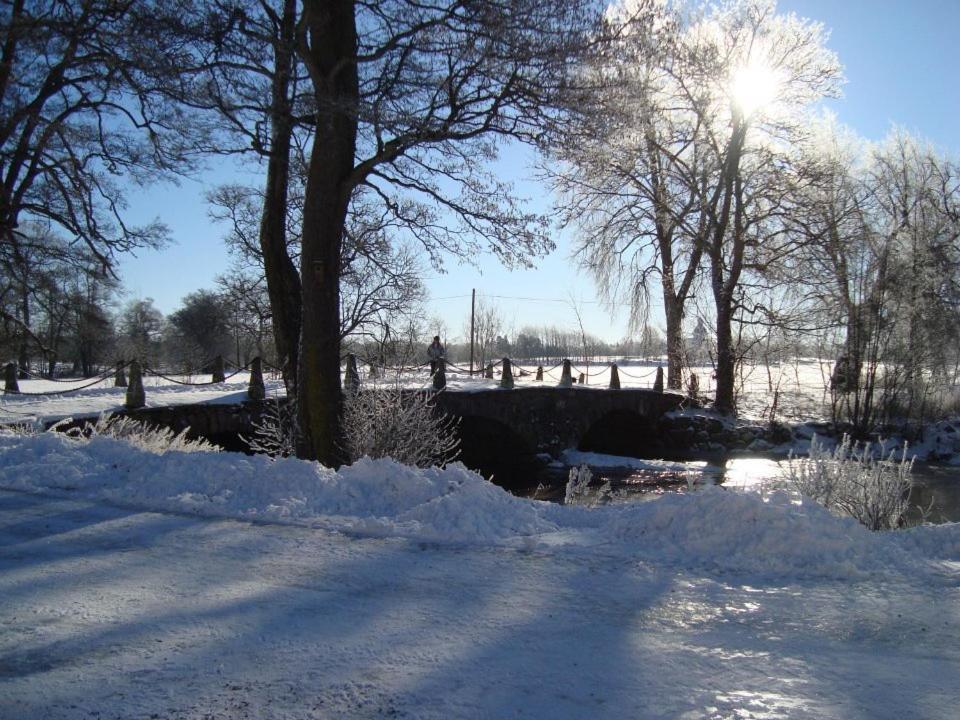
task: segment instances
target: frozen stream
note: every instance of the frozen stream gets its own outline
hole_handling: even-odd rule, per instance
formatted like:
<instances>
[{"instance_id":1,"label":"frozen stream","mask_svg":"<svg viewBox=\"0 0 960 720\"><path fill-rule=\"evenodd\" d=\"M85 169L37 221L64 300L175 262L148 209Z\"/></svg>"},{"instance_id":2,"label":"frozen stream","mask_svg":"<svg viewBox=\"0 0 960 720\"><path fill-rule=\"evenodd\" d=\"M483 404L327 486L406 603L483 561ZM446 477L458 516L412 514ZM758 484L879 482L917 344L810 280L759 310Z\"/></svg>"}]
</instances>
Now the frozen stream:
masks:
<instances>
[{"instance_id":1,"label":"frozen stream","mask_svg":"<svg viewBox=\"0 0 960 720\"><path fill-rule=\"evenodd\" d=\"M782 474L782 465L788 461L765 458L735 458L727 460L723 467L701 463L674 463L677 467L669 469L638 469L618 467L598 467L593 469L594 478L588 498L596 496L605 482L609 481L611 491L623 499L636 501L651 499L666 492L686 492L690 483L717 483L726 487L744 489L758 489L765 484L778 480ZM960 467L917 463L913 467L914 490L911 500L912 511L909 518L910 524L916 524L926 512L926 521L934 523L960 522ZM568 468L554 472L548 487L542 488L533 496L541 499L562 500Z\"/></svg>"}]
</instances>

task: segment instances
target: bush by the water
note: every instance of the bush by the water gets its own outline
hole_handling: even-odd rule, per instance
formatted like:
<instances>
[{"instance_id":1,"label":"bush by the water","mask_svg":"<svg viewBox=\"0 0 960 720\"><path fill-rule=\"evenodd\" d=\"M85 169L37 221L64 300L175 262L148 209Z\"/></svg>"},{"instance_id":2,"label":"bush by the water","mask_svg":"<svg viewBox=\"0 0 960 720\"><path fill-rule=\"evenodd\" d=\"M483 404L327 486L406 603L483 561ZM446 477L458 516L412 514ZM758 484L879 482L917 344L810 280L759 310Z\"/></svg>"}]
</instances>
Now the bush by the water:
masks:
<instances>
[{"instance_id":1,"label":"bush by the water","mask_svg":"<svg viewBox=\"0 0 960 720\"><path fill-rule=\"evenodd\" d=\"M812 440L808 457L799 459L791 457L788 473L788 481L798 492L836 513L851 516L871 530L884 530L900 527L907 509L912 482L913 457L908 458L906 443L901 451L893 450L887 454L881 443L878 454L873 452L870 443L859 444L845 434L842 440L833 450L828 450L816 436Z\"/></svg>"}]
</instances>

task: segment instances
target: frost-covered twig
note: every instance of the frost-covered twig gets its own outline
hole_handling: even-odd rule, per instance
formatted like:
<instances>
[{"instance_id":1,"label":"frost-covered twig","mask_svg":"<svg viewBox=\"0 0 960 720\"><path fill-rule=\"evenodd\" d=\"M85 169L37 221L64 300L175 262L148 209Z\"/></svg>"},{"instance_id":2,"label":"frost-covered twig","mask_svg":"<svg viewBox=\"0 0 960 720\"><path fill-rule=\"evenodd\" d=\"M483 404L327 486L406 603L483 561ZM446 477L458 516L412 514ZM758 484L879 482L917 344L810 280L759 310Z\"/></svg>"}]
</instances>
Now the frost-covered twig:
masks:
<instances>
[{"instance_id":1,"label":"frost-covered twig","mask_svg":"<svg viewBox=\"0 0 960 720\"><path fill-rule=\"evenodd\" d=\"M568 482L566 486L564 503L567 505L577 504L581 503L592 479L592 474L587 464L582 464L569 470Z\"/></svg>"},{"instance_id":2,"label":"frost-covered twig","mask_svg":"<svg viewBox=\"0 0 960 720\"><path fill-rule=\"evenodd\" d=\"M908 459L906 442L899 454L895 449L886 455L882 443L877 457L872 451L869 442L861 446L844 434L843 441L832 451L825 449L816 436L812 439L809 456L802 459L789 458L788 481L798 492L835 512L853 517L871 530L892 529L901 526L903 518L909 506L909 496L913 483L911 475L913 458Z\"/></svg>"},{"instance_id":3,"label":"frost-covered twig","mask_svg":"<svg viewBox=\"0 0 960 720\"><path fill-rule=\"evenodd\" d=\"M219 448L204 439L191 439L186 436L191 428L185 428L178 433L169 428L153 426L126 416L116 416L110 413L102 413L95 422L88 422L81 426L64 431L64 434L76 440L87 441L95 437L108 437L125 441L138 448L157 454L162 454L170 451L185 452L219 452ZM70 418L52 426L50 430L59 430L62 425L72 421Z\"/></svg>"},{"instance_id":4,"label":"frost-covered twig","mask_svg":"<svg viewBox=\"0 0 960 720\"><path fill-rule=\"evenodd\" d=\"M241 436L241 438L254 453L266 455L273 458L295 456L297 440L299 433L299 425L295 402L291 399L284 403L275 397L270 401L265 403L260 419L252 424L253 432L250 437Z\"/></svg>"},{"instance_id":5,"label":"frost-covered twig","mask_svg":"<svg viewBox=\"0 0 960 720\"><path fill-rule=\"evenodd\" d=\"M458 420L442 413L435 406L432 392L404 390L398 384L392 387L349 393L345 396L343 420L344 448L349 459L356 460L366 456L377 458L389 457L401 463L417 467L440 465L453 461L459 455Z\"/></svg>"}]
</instances>

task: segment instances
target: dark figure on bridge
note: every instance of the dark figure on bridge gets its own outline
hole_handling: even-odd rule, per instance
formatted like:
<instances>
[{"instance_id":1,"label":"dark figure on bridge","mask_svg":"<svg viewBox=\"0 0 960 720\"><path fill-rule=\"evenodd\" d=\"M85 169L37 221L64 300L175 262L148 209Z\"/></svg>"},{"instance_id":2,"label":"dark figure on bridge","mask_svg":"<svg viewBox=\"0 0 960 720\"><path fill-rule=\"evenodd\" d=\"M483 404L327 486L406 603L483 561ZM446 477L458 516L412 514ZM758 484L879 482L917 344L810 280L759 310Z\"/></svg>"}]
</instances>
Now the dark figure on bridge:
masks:
<instances>
[{"instance_id":1,"label":"dark figure on bridge","mask_svg":"<svg viewBox=\"0 0 960 720\"><path fill-rule=\"evenodd\" d=\"M431 376L435 375L438 369L439 361L445 359L445 349L441 343L439 336L434 336L433 341L428 347L427 352L430 363L430 370Z\"/></svg>"}]
</instances>

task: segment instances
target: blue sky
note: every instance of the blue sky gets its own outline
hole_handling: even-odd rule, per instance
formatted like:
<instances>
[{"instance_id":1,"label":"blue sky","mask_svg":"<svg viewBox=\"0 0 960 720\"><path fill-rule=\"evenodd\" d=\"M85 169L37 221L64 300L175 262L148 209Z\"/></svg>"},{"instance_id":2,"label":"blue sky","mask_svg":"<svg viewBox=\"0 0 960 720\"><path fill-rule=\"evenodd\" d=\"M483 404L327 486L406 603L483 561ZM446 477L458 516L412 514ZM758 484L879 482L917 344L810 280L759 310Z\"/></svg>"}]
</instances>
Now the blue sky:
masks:
<instances>
[{"instance_id":1,"label":"blue sky","mask_svg":"<svg viewBox=\"0 0 960 720\"><path fill-rule=\"evenodd\" d=\"M837 53L845 69L844 97L828 104L839 120L869 140L880 140L895 123L927 139L951 155L960 156L960 83L955 75L960 71L960 0L780 0L779 9L822 22L832 32L828 46ZM608 309L598 301L592 281L570 261L571 244L569 235L556 234L557 249L551 256L537 261L535 269L509 272L490 258L478 258L476 267L449 262L444 275L428 271L427 287L433 299L426 314L440 318L440 331L452 341L461 335L469 314L471 288L499 306L509 329L518 330L527 325L552 324L575 331L578 326L572 303L576 303L588 332L614 341L626 334L627 308ZM131 297L152 297L162 312L171 313L186 293L213 286L213 277L227 269L229 262L221 239L225 229L209 220L204 196L209 186L229 179L229 171L215 168L200 180L184 180L179 187L168 185L130 191L131 218L139 222L158 216L172 228L175 244L159 252L144 252L121 261L119 273ZM528 180L518 184L518 194L542 206L549 191ZM521 177L527 176L526 153L514 150L503 159ZM652 323L663 324L655 311Z\"/></svg>"}]
</instances>

